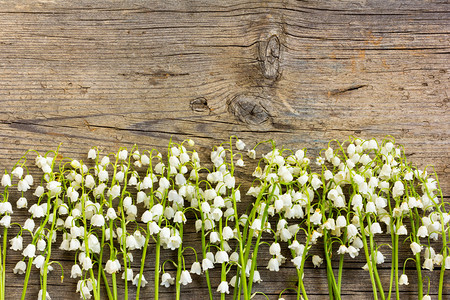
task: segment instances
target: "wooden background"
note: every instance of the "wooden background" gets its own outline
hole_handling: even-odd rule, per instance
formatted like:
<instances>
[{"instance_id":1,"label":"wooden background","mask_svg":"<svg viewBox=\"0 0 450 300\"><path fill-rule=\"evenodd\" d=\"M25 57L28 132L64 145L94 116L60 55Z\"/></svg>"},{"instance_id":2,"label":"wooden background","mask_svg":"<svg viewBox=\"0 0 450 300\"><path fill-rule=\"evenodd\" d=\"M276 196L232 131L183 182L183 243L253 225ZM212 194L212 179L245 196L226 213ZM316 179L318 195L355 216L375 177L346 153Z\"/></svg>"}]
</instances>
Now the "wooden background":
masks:
<instances>
[{"instance_id":1,"label":"wooden background","mask_svg":"<svg viewBox=\"0 0 450 300\"><path fill-rule=\"evenodd\" d=\"M307 147L314 154L332 138L343 140L352 135L368 138L392 135L405 147L411 161L421 166L434 163L447 199L450 194L449 137L450 6L448 0L426 1L412 0L248 1L244 0L122 1L17 0L0 2L0 161L2 168L9 169L30 148L42 151L54 149L62 142L61 154L83 160L89 148L94 145L110 151L137 143L142 148L165 149L171 136L176 141L191 138L206 150L236 133L252 147L257 141L270 138L293 149ZM359 259L347 262L343 288L343 299L371 299L369 275L361 269L363 262ZM283 288L295 285L295 273L290 263L276 273L271 273L261 266L263 284L254 286L274 300ZM70 278L71 255L56 251L53 257L60 257L67 271L63 285L59 281L59 270L51 272L49 291L53 299L80 299L75 292L76 281ZM327 294L325 269L314 269L310 263L304 277L311 299L325 299ZM11 270L20 257L11 250L8 254L7 299L16 299L22 288L23 276L14 275ZM183 288L183 299L206 299L204 279L193 274L194 283ZM410 285L402 288L402 299L417 299L414 278L410 277ZM28 297L34 299L39 289L38 272L33 271ZM173 299L175 290L162 288L162 299ZM436 295L437 275L436 271L430 274L433 281L431 293ZM143 290L147 299L151 299L151 284ZM390 270L381 268L380 273L387 279ZM450 286L445 286L446 299L450 299ZM153 267L148 266L146 272L151 280ZM23 221L26 216L18 213L13 216ZM199 237L191 230L192 241ZM401 253L410 255L405 246ZM260 253L269 253L263 246Z\"/></svg>"}]
</instances>

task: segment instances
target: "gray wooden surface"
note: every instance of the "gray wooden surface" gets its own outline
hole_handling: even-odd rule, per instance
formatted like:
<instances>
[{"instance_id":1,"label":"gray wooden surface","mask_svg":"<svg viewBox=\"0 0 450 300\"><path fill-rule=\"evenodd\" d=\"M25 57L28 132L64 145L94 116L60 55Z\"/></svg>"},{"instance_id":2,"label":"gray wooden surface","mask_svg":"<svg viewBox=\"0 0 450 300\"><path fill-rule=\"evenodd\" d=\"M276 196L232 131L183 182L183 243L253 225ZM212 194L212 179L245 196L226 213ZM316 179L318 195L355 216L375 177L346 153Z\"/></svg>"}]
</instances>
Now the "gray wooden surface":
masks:
<instances>
[{"instance_id":1,"label":"gray wooden surface","mask_svg":"<svg viewBox=\"0 0 450 300\"><path fill-rule=\"evenodd\" d=\"M448 1L389 0L301 1L171 1L115 1L20 0L0 2L0 166L8 169L30 148L42 151L54 149L62 142L61 154L83 160L91 145L113 151L136 143L143 148L165 149L170 138L178 141L189 137L206 150L235 133L252 146L258 141L269 138L294 149L306 147L315 153L333 138L343 140L352 135L368 138L392 135L405 147L411 161L420 166L435 164L445 196L450 196L449 136L450 8ZM343 288L344 299L371 299L369 275L361 269L362 260L347 262ZM53 257L60 257L67 272L62 286L57 272L51 272L49 289L52 299L79 299L75 292L76 281L68 277L72 255L55 250ZM295 272L290 264L277 273L271 273L262 268L263 284L254 286L274 299L283 288L295 285ZM327 293L325 269L313 269L310 263L305 276L306 287L312 299L325 299ZM8 255L7 299L17 299L22 289L23 277L13 275L11 271L19 256L11 251ZM194 283L183 288L183 299L205 299L206 285L202 278L194 276ZM39 289L38 272L33 272L28 297L34 299ZM411 284L403 289L402 299L416 299L414 278L410 277ZM173 299L174 289L162 289L162 299ZM383 280L388 281L389 270L381 268ZM143 290L149 300L152 288L150 284ZM445 285L446 298L450 300L450 285ZM192 231L187 234L198 241L198 235ZM429 275L436 283L437 271ZM437 288L433 283L430 290L435 295ZM213 273L213 281L217 282L219 273ZM409 250L404 246L401 252L404 256ZM18 213L15 218L26 218Z\"/></svg>"}]
</instances>

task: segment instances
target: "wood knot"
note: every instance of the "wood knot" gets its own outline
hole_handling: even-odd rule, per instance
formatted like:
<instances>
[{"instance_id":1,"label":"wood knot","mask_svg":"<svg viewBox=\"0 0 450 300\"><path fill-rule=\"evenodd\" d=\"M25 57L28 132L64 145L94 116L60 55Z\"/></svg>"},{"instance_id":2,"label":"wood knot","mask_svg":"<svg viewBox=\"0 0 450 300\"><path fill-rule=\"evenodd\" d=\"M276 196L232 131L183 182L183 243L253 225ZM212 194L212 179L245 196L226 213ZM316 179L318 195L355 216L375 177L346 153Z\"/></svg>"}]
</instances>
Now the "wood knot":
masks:
<instances>
[{"instance_id":1,"label":"wood knot","mask_svg":"<svg viewBox=\"0 0 450 300\"><path fill-rule=\"evenodd\" d=\"M252 125L259 125L271 119L271 115L268 110L264 104L265 101L264 98L255 96L247 95L239 95L228 102L228 111L232 114L238 119L242 122Z\"/></svg>"},{"instance_id":2,"label":"wood knot","mask_svg":"<svg viewBox=\"0 0 450 300\"><path fill-rule=\"evenodd\" d=\"M272 35L267 41L259 43L259 49L260 63L262 71L264 77L275 81L280 73L279 71L280 65L280 52L281 48L279 39L276 35Z\"/></svg>"},{"instance_id":3,"label":"wood knot","mask_svg":"<svg viewBox=\"0 0 450 300\"><path fill-rule=\"evenodd\" d=\"M206 112L204 111L210 112L210 109L208 105L207 101L204 97L200 97L195 99L190 102L190 107L192 111L197 112Z\"/></svg>"}]
</instances>

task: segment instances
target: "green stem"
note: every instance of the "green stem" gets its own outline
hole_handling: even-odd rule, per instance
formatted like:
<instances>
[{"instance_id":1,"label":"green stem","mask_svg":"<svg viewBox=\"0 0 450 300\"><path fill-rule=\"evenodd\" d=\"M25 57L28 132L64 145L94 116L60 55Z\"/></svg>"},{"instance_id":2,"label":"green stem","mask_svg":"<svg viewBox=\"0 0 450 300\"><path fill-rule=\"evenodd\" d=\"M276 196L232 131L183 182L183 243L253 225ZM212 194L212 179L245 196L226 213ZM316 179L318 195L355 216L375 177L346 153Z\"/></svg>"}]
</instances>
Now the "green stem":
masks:
<instances>
[{"instance_id":1,"label":"green stem","mask_svg":"<svg viewBox=\"0 0 450 300\"><path fill-rule=\"evenodd\" d=\"M117 236L118 241L121 237L122 239L122 246L125 250L127 244L125 243L126 237L126 231L123 227L124 217L124 211L122 203L123 197L125 190L126 184L125 182L125 186L122 190L122 194L121 199L119 207L121 215L122 237ZM117 258L115 249L114 245L113 232L113 221L114 220L110 219L109 228L110 226L110 250L111 248L110 255L110 260L113 261ZM119 299L118 298L117 284L116 273L111 274L113 286L113 295L115 300ZM119 158L120 157L116 156L116 160L113 166L113 174L111 183L111 187L115 185L116 175ZM109 203L109 207L113 207L112 202L112 196L109 196L108 203ZM125 299L127 299L127 288L125 288L125 295ZM124 266L126 270L126 257L124 260ZM125 287L127 286L127 280L125 280ZM126 176L128 172L124 175ZM126 272L125 275L126 277Z\"/></svg>"},{"instance_id":2,"label":"green stem","mask_svg":"<svg viewBox=\"0 0 450 300\"><path fill-rule=\"evenodd\" d=\"M253 256L252 258L251 266L250 271L250 275L247 284L247 294L245 294L245 300L251 299L252 288L252 284L254 271L252 268L254 268L253 260ZM250 253L251 238L250 241L247 241L247 244L245 252L245 257L247 257L244 260L246 263L248 261L249 251ZM249 232L252 236L253 234L254 230L252 229L251 228ZM243 265L243 268L246 269L246 265L247 265L245 262L245 265ZM243 272L245 276L246 270ZM255 253L252 254L255 255Z\"/></svg>"},{"instance_id":3,"label":"green stem","mask_svg":"<svg viewBox=\"0 0 450 300\"><path fill-rule=\"evenodd\" d=\"M124 284L124 300L128 300L128 281L127 274L128 276L127 269L127 254L126 239L125 234L123 234L122 247L123 258L124 268L125 277ZM122 232L126 232L123 209L122 210L122 217L121 221L122 227Z\"/></svg>"},{"instance_id":4,"label":"green stem","mask_svg":"<svg viewBox=\"0 0 450 300\"><path fill-rule=\"evenodd\" d=\"M264 182L263 187L262 185L261 190L255 202L252 210L246 222L243 233L243 239L242 241L246 243L246 247L244 253L245 254L243 263L246 263L241 267L245 268L247 260L248 260L254 232L250 227L250 225L254 219L265 190L266 188L266 182ZM236 222L239 222L239 219L236 219ZM249 292L251 295L251 290Z\"/></svg>"},{"instance_id":5,"label":"green stem","mask_svg":"<svg viewBox=\"0 0 450 300\"><path fill-rule=\"evenodd\" d=\"M371 224L371 220L369 215L368 214L367 218L369 233L370 249L372 261L372 267L376 283L378 287L380 294L381 300L385 300L385 297L384 292L380 278L378 273L376 264L377 260L377 251L375 248L374 240L373 238L373 234L370 233Z\"/></svg>"},{"instance_id":6,"label":"green stem","mask_svg":"<svg viewBox=\"0 0 450 300\"><path fill-rule=\"evenodd\" d=\"M4 228L3 241L3 256L1 262L1 290L0 294L1 298L0 299L2 300L6 299L5 298L6 281L5 283L6 276L6 262L7 242L8 244L7 237L7 227Z\"/></svg>"},{"instance_id":7,"label":"green stem","mask_svg":"<svg viewBox=\"0 0 450 300\"><path fill-rule=\"evenodd\" d=\"M238 300L240 299L241 289L240 291L241 283L240 285L241 268L238 266L237 265L236 275L235 288L234 286L233 293L233 300Z\"/></svg>"},{"instance_id":8,"label":"green stem","mask_svg":"<svg viewBox=\"0 0 450 300\"><path fill-rule=\"evenodd\" d=\"M308 243L309 239L308 237L307 243L306 243L304 252L302 255L302 260L299 272L298 273L299 278L299 282L301 282L300 287L304 300L308 300L308 298L305 287L304 286L303 278L304 270L304 264L306 259L306 255L307 249L309 242ZM298 298L298 295L297 296Z\"/></svg>"},{"instance_id":9,"label":"green stem","mask_svg":"<svg viewBox=\"0 0 450 300\"><path fill-rule=\"evenodd\" d=\"M304 266L306 259L307 253L309 250L309 246L311 239L312 236L311 231L312 227L311 229L310 215L308 213L306 222L307 226L307 236L304 250L302 254L302 260L300 266L300 271L298 274L299 278L299 282L301 282L301 283L300 287L303 295L303 298L306 300L308 299L306 291L304 286L303 279L304 270ZM307 203L306 211L309 212L311 208L311 204L309 200ZM293 256L294 258L296 254L294 250L291 249L292 258ZM298 297L299 296L297 292L297 299ZM289 243L291 243L290 240Z\"/></svg>"},{"instance_id":10,"label":"green stem","mask_svg":"<svg viewBox=\"0 0 450 300\"><path fill-rule=\"evenodd\" d=\"M268 209L275 190L275 187L268 196L265 202L265 206L263 214L261 221L261 229L259 233L255 244L254 247L252 255L252 260L249 279L248 282L248 293L249 300L251 297L252 287L255 268L256 267L257 255L260 243L260 240L264 231L267 218L268 218ZM247 259L248 258L250 246L248 245L252 244L247 241L248 251L246 254ZM249 234L253 235L253 229L251 229ZM254 210L256 213L257 205L256 207L255 205ZM249 236L251 242L251 235L250 237Z\"/></svg>"},{"instance_id":11,"label":"green stem","mask_svg":"<svg viewBox=\"0 0 450 300\"><path fill-rule=\"evenodd\" d=\"M341 254L339 260L338 278L337 286L338 288L339 294L341 293L342 279L343 272L344 256L345 255Z\"/></svg>"},{"instance_id":12,"label":"green stem","mask_svg":"<svg viewBox=\"0 0 450 300\"><path fill-rule=\"evenodd\" d=\"M396 263L395 252L395 247L398 247L398 239L395 238L396 234L394 230L393 222L392 219L389 225L390 227L391 237L392 247L391 251L392 261L390 274L389 289L387 299L391 299L392 290L394 279L394 275L396 267L395 267L396 265L398 270L398 258ZM398 289L398 284L396 284L396 289Z\"/></svg>"},{"instance_id":13,"label":"green stem","mask_svg":"<svg viewBox=\"0 0 450 300\"><path fill-rule=\"evenodd\" d=\"M202 225L201 229L202 233L201 241L202 243L202 254L203 258L206 258L206 243L205 228L204 226L205 222L204 215L201 210L201 208L200 207L200 212L202 220ZM209 299L212 300L213 298L211 283L210 281L209 270L205 270L205 277L207 284L208 287ZM201 207L201 205L198 206Z\"/></svg>"},{"instance_id":14,"label":"green stem","mask_svg":"<svg viewBox=\"0 0 450 300\"><path fill-rule=\"evenodd\" d=\"M0 300L4 300L4 292L5 288L4 284L3 275L4 272L3 271L5 267L4 260L1 255L0 257L0 284L1 282L0 291Z\"/></svg>"},{"instance_id":15,"label":"green stem","mask_svg":"<svg viewBox=\"0 0 450 300\"><path fill-rule=\"evenodd\" d=\"M328 231L324 229L324 248L325 256L327 264L327 276L329 281L329 285L330 299L333 299L332 295L334 294L337 300L341 298L339 290L337 285L336 282L331 263L331 259L329 253L330 252L328 248Z\"/></svg>"},{"instance_id":16,"label":"green stem","mask_svg":"<svg viewBox=\"0 0 450 300\"><path fill-rule=\"evenodd\" d=\"M30 257L28 261L28 264L25 277L21 299L21 300L25 300L26 292L29 279L31 271L32 264L32 260L33 262L34 258ZM36 244L37 237L39 237L41 232L46 224L47 224L49 218L49 214L47 214L44 220L34 235L31 243L34 244Z\"/></svg>"},{"instance_id":17,"label":"green stem","mask_svg":"<svg viewBox=\"0 0 450 300\"><path fill-rule=\"evenodd\" d=\"M375 254L372 262L374 263L372 265L374 274L376 282L376 283L380 292L380 296L382 300L385 300L385 297L383 288L378 272L376 264L376 251L372 252L373 253Z\"/></svg>"},{"instance_id":18,"label":"green stem","mask_svg":"<svg viewBox=\"0 0 450 300\"><path fill-rule=\"evenodd\" d=\"M103 252L103 247L101 247L100 250L99 256L97 260L98 262L98 277L97 282L100 283L100 279L101 275L103 278L103 275L105 280L106 278L106 276L104 276L104 271L102 266ZM103 225L102 228L102 234L101 245L104 245L105 239L105 230ZM109 297L111 293L109 286L106 279L105 284L105 285L107 289L109 299L111 299L111 297ZM101 284L98 284L97 287L97 295L101 296L100 295L100 290Z\"/></svg>"},{"instance_id":19,"label":"green stem","mask_svg":"<svg viewBox=\"0 0 450 300\"><path fill-rule=\"evenodd\" d=\"M85 212L85 197L82 197L82 211L83 221L85 228L84 232L85 250L86 256L89 256L90 251L89 250L88 240L87 233L87 222ZM93 287L93 291L94 299L98 300L100 299L100 295L97 289L97 287L95 281L95 277L92 268L89 271L89 272ZM111 231L111 241L113 235ZM98 263L101 264L101 262Z\"/></svg>"},{"instance_id":20,"label":"green stem","mask_svg":"<svg viewBox=\"0 0 450 300\"><path fill-rule=\"evenodd\" d=\"M442 235L443 245L444 249L443 254L443 261L441 266L439 282L438 299L438 300L442 300L443 294L444 272L445 274L445 263L447 256L447 243L444 225L443 219L442 212L440 212L441 217Z\"/></svg>"},{"instance_id":21,"label":"green stem","mask_svg":"<svg viewBox=\"0 0 450 300\"><path fill-rule=\"evenodd\" d=\"M95 284L95 278L94 273L92 268L90 269L89 270L90 276L92 280L93 288L94 299L96 299L100 300L100 295L98 294L96 294L96 286L94 286Z\"/></svg>"},{"instance_id":22,"label":"green stem","mask_svg":"<svg viewBox=\"0 0 450 300\"><path fill-rule=\"evenodd\" d=\"M327 281L328 291L329 299L332 300L334 299L334 296L332 284L331 276L327 265Z\"/></svg>"},{"instance_id":23,"label":"green stem","mask_svg":"<svg viewBox=\"0 0 450 300\"><path fill-rule=\"evenodd\" d=\"M418 300L422 300L423 296L423 289L421 269L420 253L417 253L415 256L416 265L418 284Z\"/></svg>"},{"instance_id":24,"label":"green stem","mask_svg":"<svg viewBox=\"0 0 450 300\"><path fill-rule=\"evenodd\" d=\"M99 273L100 273L103 280L104 281L107 293L108 299L112 299L113 297L112 293L111 292L107 278L103 268L99 269ZM100 293L98 290L98 295L100 295ZM101 260L102 259L98 260L101 261ZM100 284L97 285L100 286Z\"/></svg>"},{"instance_id":25,"label":"green stem","mask_svg":"<svg viewBox=\"0 0 450 300\"><path fill-rule=\"evenodd\" d=\"M179 300L181 295L181 288L180 279L182 268L182 263L183 265L182 258L182 245L180 245L177 252L178 252L177 270L176 279L176 300ZM183 237L183 226L184 225L180 224L179 235L180 233L181 240Z\"/></svg>"},{"instance_id":26,"label":"green stem","mask_svg":"<svg viewBox=\"0 0 450 300\"><path fill-rule=\"evenodd\" d=\"M44 263L43 277L42 282L42 296L44 300L46 299L47 285L47 272L49 260L51 256L52 237L54 229L54 227L56 223L56 215L57 205L53 205L53 218L51 227L47 241L47 248L46 259ZM57 201L58 199L54 200Z\"/></svg>"},{"instance_id":27,"label":"green stem","mask_svg":"<svg viewBox=\"0 0 450 300\"><path fill-rule=\"evenodd\" d=\"M27 286L30 275L31 269L32 267L33 257L30 257L28 261L27 270L25 277L23 290L22 293L21 300L25 300L26 298L26 294Z\"/></svg>"},{"instance_id":28,"label":"green stem","mask_svg":"<svg viewBox=\"0 0 450 300\"><path fill-rule=\"evenodd\" d=\"M157 300L159 299L159 282L160 262L160 252L161 248L160 239L160 234L158 233L156 241L155 252L155 266L154 285L154 299ZM161 219L159 222L159 226L161 223Z\"/></svg>"},{"instance_id":29,"label":"green stem","mask_svg":"<svg viewBox=\"0 0 450 300\"><path fill-rule=\"evenodd\" d=\"M226 281L226 263L222 263L221 274L221 281ZM225 293L221 293L221 300L225 300Z\"/></svg>"},{"instance_id":30,"label":"green stem","mask_svg":"<svg viewBox=\"0 0 450 300\"><path fill-rule=\"evenodd\" d=\"M226 264L225 262L221 264L221 282L224 281L226 281ZM219 223L219 235L221 238L220 242L221 248L221 250L224 250L223 244L222 231L222 224L223 220L224 219L220 218ZM225 293L221 293L221 300L225 300Z\"/></svg>"},{"instance_id":31,"label":"green stem","mask_svg":"<svg viewBox=\"0 0 450 300\"><path fill-rule=\"evenodd\" d=\"M245 276L245 270L246 262L244 257L243 246L243 237L241 234L238 215L237 212L237 205L234 196L234 188L233 190L233 205L235 221L235 225L237 232L238 237L239 253L239 259L241 266L237 271L236 278L235 293L236 295L236 286L237 288L237 299L240 300L241 290L241 286L246 300L248 292L247 286L247 282ZM212 295L210 299L212 300Z\"/></svg>"},{"instance_id":32,"label":"green stem","mask_svg":"<svg viewBox=\"0 0 450 300\"><path fill-rule=\"evenodd\" d=\"M149 225L150 227L150 223L151 222L147 223L147 229L146 238L143 251L141 260L141 264L139 273L139 277L137 289L136 294L136 300L140 299L139 298L141 283L142 276L144 268L145 261L146 257L147 249L150 237L150 230Z\"/></svg>"},{"instance_id":33,"label":"green stem","mask_svg":"<svg viewBox=\"0 0 450 300\"><path fill-rule=\"evenodd\" d=\"M364 247L364 250L367 263L373 291L374 300L378 300L378 296L376 284L374 277L372 266L372 262L369 253L369 251L365 234L364 229L363 219L361 213L358 213L360 222L360 227L362 232L361 235Z\"/></svg>"},{"instance_id":34,"label":"green stem","mask_svg":"<svg viewBox=\"0 0 450 300\"><path fill-rule=\"evenodd\" d=\"M113 221L111 218L109 226L110 228L110 260L114 260L115 258L114 248L113 239L114 234L113 229ZM111 275L112 279L113 289L113 299L117 300L117 290L116 273L112 273ZM122 234L126 234L124 231Z\"/></svg>"},{"instance_id":35,"label":"green stem","mask_svg":"<svg viewBox=\"0 0 450 300\"><path fill-rule=\"evenodd\" d=\"M445 230L445 224L444 220L443 213L440 206L435 203L434 203L440 215L440 219L442 235L442 241L444 249L443 254L443 262L441 266L439 284L438 296L438 300L442 300L443 292L444 275L445 271L445 263L447 256L447 238ZM435 173L438 186L438 190L440 195L441 200L444 201L443 196L442 190L436 173ZM428 189L427 190L427 194L429 194ZM449 237L450 235L450 229L449 231Z\"/></svg>"},{"instance_id":36,"label":"green stem","mask_svg":"<svg viewBox=\"0 0 450 300\"><path fill-rule=\"evenodd\" d=\"M444 275L445 271L445 259L447 255L447 250L445 246L444 245L444 259L441 268L440 272L439 287L438 296L438 300L442 300L443 292ZM442 235L445 236L445 234ZM445 243L443 244L445 245Z\"/></svg>"},{"instance_id":37,"label":"green stem","mask_svg":"<svg viewBox=\"0 0 450 300\"><path fill-rule=\"evenodd\" d=\"M420 253L417 253L415 256L416 267L418 284L418 300L422 300L423 296L423 284L422 277L421 262ZM420 240L417 237L416 226L416 222L420 223L420 219L418 222L415 217L420 218L416 207L415 209L415 215L413 215L412 211L410 211L411 227L411 236L413 237L413 241L411 242L415 242L420 244Z\"/></svg>"},{"instance_id":38,"label":"green stem","mask_svg":"<svg viewBox=\"0 0 450 300\"><path fill-rule=\"evenodd\" d=\"M394 233L395 234L395 238L394 239L395 243L393 245L393 260L395 271L395 279L396 295L396 299L399 300L400 300L399 287L399 280L398 267L399 262L398 251L399 237L398 235ZM389 293L389 300L390 298L390 291Z\"/></svg>"},{"instance_id":39,"label":"green stem","mask_svg":"<svg viewBox=\"0 0 450 300\"><path fill-rule=\"evenodd\" d=\"M302 277L301 271L298 269L297 268L298 284L297 295L296 299L298 300L302 299L301 293L302 295L303 293L303 299L307 300L308 298L306 295L306 293Z\"/></svg>"}]
</instances>

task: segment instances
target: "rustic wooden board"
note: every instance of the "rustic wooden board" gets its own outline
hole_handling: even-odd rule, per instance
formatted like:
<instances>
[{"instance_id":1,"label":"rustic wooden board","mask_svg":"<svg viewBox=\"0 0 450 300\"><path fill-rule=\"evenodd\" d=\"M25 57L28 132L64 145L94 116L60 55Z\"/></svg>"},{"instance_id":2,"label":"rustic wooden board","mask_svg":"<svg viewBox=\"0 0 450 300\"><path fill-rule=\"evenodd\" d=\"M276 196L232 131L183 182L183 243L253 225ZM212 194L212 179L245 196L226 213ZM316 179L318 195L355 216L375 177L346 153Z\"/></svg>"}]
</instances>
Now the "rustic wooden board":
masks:
<instances>
[{"instance_id":1,"label":"rustic wooden board","mask_svg":"<svg viewBox=\"0 0 450 300\"><path fill-rule=\"evenodd\" d=\"M449 102L450 7L447 1L392 0L298 1L131 1L18 0L0 2L0 164L9 169L30 147L39 151L54 149L62 142L61 153L72 158L84 159L89 147L97 145L110 152L137 143L139 147L165 149L169 139L180 140L192 138L206 150L236 133L250 145L269 137L291 148L307 147L314 154L332 138L343 140L352 135L368 138L392 135L405 147L411 161L422 167L434 163L446 198L450 195L449 139L450 119L448 110ZM360 269L362 261L348 263L343 290L346 299L366 299L371 297L369 275ZM261 270L264 284L256 287L274 299L281 290L296 282L291 264L275 274ZM325 269L313 269L309 264L305 280L311 299L324 299L327 293ZM76 283L67 274L61 287L58 272L51 272L49 289L53 299L79 299L74 292ZM206 291L204 281L195 277L193 284L183 288L183 299L203 299ZM7 280L8 299L17 299L22 287L23 278L10 273ZM404 288L402 299L416 299L414 279L410 278L411 284ZM38 276L32 276L28 297L35 298L39 289ZM55 250L68 270L72 256ZM8 251L8 266L10 271L19 257ZM173 299L174 289L161 290L163 299ZM446 297L450 297L450 286L447 282L445 289ZM388 270L381 269L381 273L388 278ZM148 286L143 291L150 294L152 287ZM436 281L437 271L430 277ZM438 292L433 284L431 293ZM402 249L403 257L409 249Z\"/></svg>"}]
</instances>

